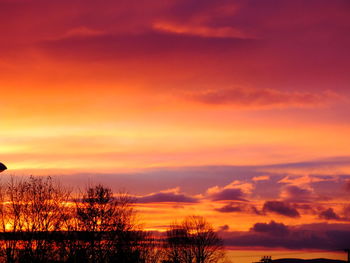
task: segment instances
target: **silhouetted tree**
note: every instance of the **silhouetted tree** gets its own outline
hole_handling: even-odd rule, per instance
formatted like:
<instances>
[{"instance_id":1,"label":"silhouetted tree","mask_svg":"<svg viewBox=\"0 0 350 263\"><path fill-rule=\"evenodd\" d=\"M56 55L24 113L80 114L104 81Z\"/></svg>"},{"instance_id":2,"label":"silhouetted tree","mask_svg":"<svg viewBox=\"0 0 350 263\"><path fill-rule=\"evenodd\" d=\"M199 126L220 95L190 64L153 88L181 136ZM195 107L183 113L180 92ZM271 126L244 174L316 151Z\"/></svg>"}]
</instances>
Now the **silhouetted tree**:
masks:
<instances>
[{"instance_id":1,"label":"silhouetted tree","mask_svg":"<svg viewBox=\"0 0 350 263\"><path fill-rule=\"evenodd\" d=\"M27 180L22 180L16 181L12 178L6 188L3 186L1 192L1 210L0 214L2 223L2 235L6 234L8 238L2 238L6 241L4 245L5 251L4 256L7 262L45 262L58 260L57 256L54 252L57 247L55 240L52 236L52 233L62 230L62 224L65 213L65 207L69 199L69 192L51 179L51 177L42 178L40 177L31 177Z\"/></svg>"},{"instance_id":2,"label":"silhouetted tree","mask_svg":"<svg viewBox=\"0 0 350 263\"><path fill-rule=\"evenodd\" d=\"M96 186L88 188L84 194L76 201L76 215L78 223L78 230L86 233L87 242L85 242L85 248L81 251L85 251L85 257L90 262L140 262L141 255L140 246L144 239L144 233L138 229L135 220L135 213L131 204L131 198L125 193L120 193L114 196L111 190L101 185Z\"/></svg>"},{"instance_id":3,"label":"silhouetted tree","mask_svg":"<svg viewBox=\"0 0 350 263\"><path fill-rule=\"evenodd\" d=\"M201 216L191 216L186 218L180 223L173 223L167 231L166 245L167 257L167 262L176 263L214 263L218 262L224 258L223 245L222 241L209 223Z\"/></svg>"},{"instance_id":4,"label":"silhouetted tree","mask_svg":"<svg viewBox=\"0 0 350 263\"><path fill-rule=\"evenodd\" d=\"M7 204L8 199L7 198L6 188L2 185L1 184L0 191L0 217L1 223L0 228L2 235L6 235L8 232L12 233L16 231L16 219L15 213L10 213L13 212L13 206L9 204ZM6 238L1 238L3 239L1 243L1 257L3 261L10 262L10 263L15 262L16 258L16 254L17 240L6 240ZM10 224L11 222L15 227L11 229L7 229Z\"/></svg>"}]
</instances>

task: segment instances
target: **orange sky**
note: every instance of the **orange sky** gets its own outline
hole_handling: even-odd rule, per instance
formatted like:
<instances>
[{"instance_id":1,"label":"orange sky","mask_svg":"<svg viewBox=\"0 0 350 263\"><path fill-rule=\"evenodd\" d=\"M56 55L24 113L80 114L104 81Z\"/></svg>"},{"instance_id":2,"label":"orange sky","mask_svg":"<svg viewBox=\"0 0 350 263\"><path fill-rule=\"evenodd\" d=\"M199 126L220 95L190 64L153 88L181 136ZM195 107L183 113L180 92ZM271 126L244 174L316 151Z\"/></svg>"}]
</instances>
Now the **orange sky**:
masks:
<instances>
[{"instance_id":1,"label":"orange sky","mask_svg":"<svg viewBox=\"0 0 350 263\"><path fill-rule=\"evenodd\" d=\"M292 227L328 223L349 226L348 192L350 144L349 94L350 70L349 3L345 0L296 1L282 0L277 4L273 1L205 0L200 3L194 0L147 1L88 1L0 0L0 84L1 102L0 159L10 168L3 175L51 174L66 183L81 187L89 180L106 183L114 189L124 187L145 202L139 205L149 229L163 229L173 217L174 206L178 215L205 214L217 228L227 225L230 231L245 231L249 234L255 223L276 221ZM264 207L270 201L276 201L299 212L299 218L290 215ZM213 190L230 196L219 200L213 197ZM155 210L159 215L158 221L150 217Z\"/></svg>"}]
</instances>

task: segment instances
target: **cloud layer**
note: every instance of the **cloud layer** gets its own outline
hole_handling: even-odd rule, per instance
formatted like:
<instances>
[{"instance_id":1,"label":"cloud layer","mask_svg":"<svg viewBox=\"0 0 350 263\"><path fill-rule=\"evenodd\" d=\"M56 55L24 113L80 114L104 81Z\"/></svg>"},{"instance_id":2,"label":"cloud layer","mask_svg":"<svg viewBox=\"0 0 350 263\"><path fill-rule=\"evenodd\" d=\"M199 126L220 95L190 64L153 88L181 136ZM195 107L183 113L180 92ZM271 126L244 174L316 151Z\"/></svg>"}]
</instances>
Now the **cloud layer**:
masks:
<instances>
[{"instance_id":1,"label":"cloud layer","mask_svg":"<svg viewBox=\"0 0 350 263\"><path fill-rule=\"evenodd\" d=\"M315 93L307 92L291 92L271 89L245 88L241 88L221 89L215 88L215 89L202 92L192 97L196 100L203 103L217 105L234 105L240 107L255 107L259 108L282 107L298 107L319 106L328 103L333 98L337 98L336 94L328 92Z\"/></svg>"}]
</instances>

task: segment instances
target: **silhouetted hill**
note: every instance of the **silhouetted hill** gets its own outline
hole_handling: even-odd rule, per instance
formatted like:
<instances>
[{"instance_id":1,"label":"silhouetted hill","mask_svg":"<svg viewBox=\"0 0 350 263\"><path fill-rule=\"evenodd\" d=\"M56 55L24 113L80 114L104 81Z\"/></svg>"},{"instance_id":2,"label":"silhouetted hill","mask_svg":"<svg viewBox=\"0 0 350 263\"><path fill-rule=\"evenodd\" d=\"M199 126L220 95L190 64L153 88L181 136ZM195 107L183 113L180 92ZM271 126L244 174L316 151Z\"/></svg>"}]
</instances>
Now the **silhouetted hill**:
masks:
<instances>
[{"instance_id":1,"label":"silhouetted hill","mask_svg":"<svg viewBox=\"0 0 350 263\"><path fill-rule=\"evenodd\" d=\"M273 263L346 263L346 261L338 260L326 259L322 258L314 259L303 259L289 258L286 258L282 259L272 260Z\"/></svg>"}]
</instances>

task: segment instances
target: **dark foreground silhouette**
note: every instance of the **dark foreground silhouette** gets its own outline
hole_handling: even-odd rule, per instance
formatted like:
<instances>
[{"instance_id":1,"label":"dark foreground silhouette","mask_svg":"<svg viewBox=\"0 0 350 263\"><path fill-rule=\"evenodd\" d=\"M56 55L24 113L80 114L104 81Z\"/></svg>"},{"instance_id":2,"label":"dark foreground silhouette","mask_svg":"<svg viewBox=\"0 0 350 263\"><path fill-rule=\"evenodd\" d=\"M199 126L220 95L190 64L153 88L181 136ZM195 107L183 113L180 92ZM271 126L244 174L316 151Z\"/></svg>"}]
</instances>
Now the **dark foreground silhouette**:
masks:
<instances>
[{"instance_id":1,"label":"dark foreground silhouette","mask_svg":"<svg viewBox=\"0 0 350 263\"><path fill-rule=\"evenodd\" d=\"M224 257L222 241L212 227L202 216L191 216L178 223L173 223L163 237L154 237L150 232L145 232L137 221L132 198L126 193L113 194L110 189L100 185L89 187L79 195L74 196L65 188L56 183L51 178L31 177L27 180L17 181L13 179L7 184L0 187L0 262L20 263L49 262L77 262L100 263L116 262L123 263L217 263Z\"/></svg>"}]
</instances>

